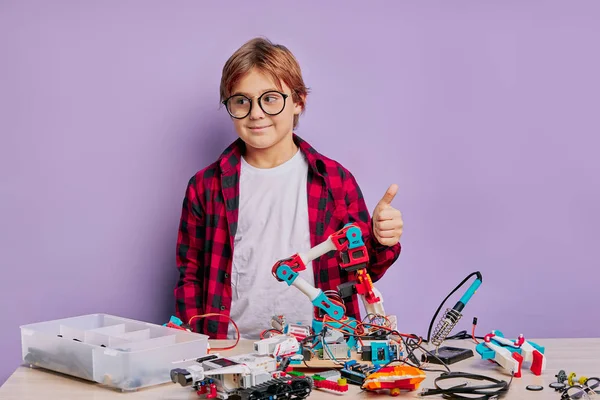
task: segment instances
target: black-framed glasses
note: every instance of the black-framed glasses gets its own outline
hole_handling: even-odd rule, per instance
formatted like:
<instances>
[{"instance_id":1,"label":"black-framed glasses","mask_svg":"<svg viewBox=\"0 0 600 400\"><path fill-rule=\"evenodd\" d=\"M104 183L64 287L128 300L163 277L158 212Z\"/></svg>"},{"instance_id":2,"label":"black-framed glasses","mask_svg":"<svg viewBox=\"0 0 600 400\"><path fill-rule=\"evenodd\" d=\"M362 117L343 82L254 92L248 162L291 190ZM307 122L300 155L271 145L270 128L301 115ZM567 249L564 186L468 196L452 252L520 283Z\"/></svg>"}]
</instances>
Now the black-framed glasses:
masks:
<instances>
[{"instance_id":1,"label":"black-framed glasses","mask_svg":"<svg viewBox=\"0 0 600 400\"><path fill-rule=\"evenodd\" d=\"M259 96L257 100L259 106L265 114L272 116L278 115L280 113L284 110L286 104L286 100L290 95L276 91L268 91ZM242 119L248 116L252 109L254 101L245 95L237 94L231 96L222 102L226 107L228 112L233 118Z\"/></svg>"},{"instance_id":2,"label":"black-framed glasses","mask_svg":"<svg viewBox=\"0 0 600 400\"><path fill-rule=\"evenodd\" d=\"M579 384L570 386L563 389L561 397L562 400L591 400L596 394L600 394L600 378L594 377L586 380L585 384Z\"/></svg>"},{"instance_id":3,"label":"black-framed glasses","mask_svg":"<svg viewBox=\"0 0 600 400\"><path fill-rule=\"evenodd\" d=\"M588 393L593 392L596 394L600 394L600 378L596 377L592 377L587 379L583 386L585 387Z\"/></svg>"}]
</instances>

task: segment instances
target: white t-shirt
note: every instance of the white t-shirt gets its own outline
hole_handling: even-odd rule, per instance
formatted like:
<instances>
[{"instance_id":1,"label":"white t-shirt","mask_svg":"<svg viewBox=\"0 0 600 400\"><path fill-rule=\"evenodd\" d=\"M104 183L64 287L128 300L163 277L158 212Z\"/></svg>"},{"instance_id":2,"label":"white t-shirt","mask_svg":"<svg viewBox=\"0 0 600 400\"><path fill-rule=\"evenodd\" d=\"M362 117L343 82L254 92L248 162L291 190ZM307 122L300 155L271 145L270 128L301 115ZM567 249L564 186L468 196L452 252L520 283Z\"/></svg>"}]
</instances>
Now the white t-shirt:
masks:
<instances>
[{"instance_id":1,"label":"white t-shirt","mask_svg":"<svg viewBox=\"0 0 600 400\"><path fill-rule=\"evenodd\" d=\"M238 224L234 242L232 270L232 303L230 316L236 323L242 334L242 338L257 339L262 331L271 327L270 323L272 315L285 315L287 322L310 324L313 316L313 306L307 296L294 287L278 281L272 274L272 268L276 262L299 252L305 252L311 248L308 216L307 189L308 164L303 153L299 150L290 160L274 168L262 169L251 166L243 157L241 162ZM308 264L305 271L300 272L300 276L314 286L312 263ZM235 330L230 322L228 335L230 339L235 337Z\"/></svg>"}]
</instances>

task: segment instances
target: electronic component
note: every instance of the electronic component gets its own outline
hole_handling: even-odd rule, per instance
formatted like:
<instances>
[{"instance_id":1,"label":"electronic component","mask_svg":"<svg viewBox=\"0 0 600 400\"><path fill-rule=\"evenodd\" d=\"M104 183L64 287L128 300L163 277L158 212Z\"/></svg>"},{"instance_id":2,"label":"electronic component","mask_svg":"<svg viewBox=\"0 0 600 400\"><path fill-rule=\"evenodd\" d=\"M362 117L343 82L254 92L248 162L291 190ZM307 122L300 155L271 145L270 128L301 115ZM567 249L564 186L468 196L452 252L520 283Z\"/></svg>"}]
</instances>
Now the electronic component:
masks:
<instances>
[{"instance_id":1,"label":"electronic component","mask_svg":"<svg viewBox=\"0 0 600 400\"><path fill-rule=\"evenodd\" d=\"M333 233L324 241L303 253L297 253L287 258L277 261L272 268L272 274L279 282L284 282L289 286L293 286L305 294L314 306L315 310L312 327L316 336L327 326L344 331L348 347L352 348L356 345L355 331L359 321L344 314L345 310L340 293L336 292L340 300L330 296L314 286L301 277L299 273L305 269L308 263L331 251L337 251L338 260L342 269L355 272L356 281L351 283L352 288L346 284L342 285L343 294L356 293L361 297L367 313L375 315L384 315L382 296L373 285L372 281L367 271L368 254L359 225L350 223ZM319 349L322 345L316 342L314 349Z\"/></svg>"},{"instance_id":2,"label":"electronic component","mask_svg":"<svg viewBox=\"0 0 600 400\"><path fill-rule=\"evenodd\" d=\"M272 268L272 274L277 281L293 286L305 294L314 306L312 325L308 326L286 320L284 315L272 315L270 325L277 331L276 336L269 336L270 344L281 339L272 339L281 335L294 336L301 346L290 361L295 366L310 360L316 357L320 360L346 360L352 358L352 350L361 353L360 348L363 342L369 341L370 358L364 358L369 354L362 354L363 360L382 365L400 357L402 345L391 345L390 334L396 332L396 317L386 315L383 306L383 298L373 284L367 268L369 259L367 250L360 227L357 223L348 223L341 229L331 234L322 242L302 253L297 253L276 262ZM339 267L345 271L350 272L354 280L339 285L337 289L324 291L302 278L299 273L306 269L306 265L325 254L334 252L337 256ZM354 295L360 297L370 320L359 321L347 315L343 299ZM272 354L272 348L257 344L254 350L262 354ZM266 329L260 337L265 337L272 330ZM360 347L357 342L357 336L361 339Z\"/></svg>"},{"instance_id":3,"label":"electronic component","mask_svg":"<svg viewBox=\"0 0 600 400\"><path fill-rule=\"evenodd\" d=\"M345 340L344 339L343 333L339 331L331 329L325 329L327 330L323 330L324 334L323 340L324 338L325 343L329 344L334 343L341 343L346 344Z\"/></svg>"},{"instance_id":4,"label":"electronic component","mask_svg":"<svg viewBox=\"0 0 600 400\"><path fill-rule=\"evenodd\" d=\"M371 346L362 346L361 349L361 360L364 361L371 361L372 357L372 355Z\"/></svg>"},{"instance_id":5,"label":"electronic component","mask_svg":"<svg viewBox=\"0 0 600 400\"><path fill-rule=\"evenodd\" d=\"M347 379L347 382L353 384L358 385L362 385L366 377L364 374L351 370L344 368L340 370L341 376Z\"/></svg>"},{"instance_id":6,"label":"electronic component","mask_svg":"<svg viewBox=\"0 0 600 400\"><path fill-rule=\"evenodd\" d=\"M344 343L336 343L327 345L323 349L323 359L325 360L336 359L340 360L341 359L349 359L351 355L350 352L350 348Z\"/></svg>"},{"instance_id":7,"label":"electronic component","mask_svg":"<svg viewBox=\"0 0 600 400\"><path fill-rule=\"evenodd\" d=\"M309 350L311 349L303 348L302 353L303 358L305 361L309 361L312 359L313 355L313 353Z\"/></svg>"},{"instance_id":8,"label":"electronic component","mask_svg":"<svg viewBox=\"0 0 600 400\"><path fill-rule=\"evenodd\" d=\"M284 315L275 315L277 316L272 316L271 323L272 328L282 332L285 330L286 326L286 320Z\"/></svg>"}]
</instances>

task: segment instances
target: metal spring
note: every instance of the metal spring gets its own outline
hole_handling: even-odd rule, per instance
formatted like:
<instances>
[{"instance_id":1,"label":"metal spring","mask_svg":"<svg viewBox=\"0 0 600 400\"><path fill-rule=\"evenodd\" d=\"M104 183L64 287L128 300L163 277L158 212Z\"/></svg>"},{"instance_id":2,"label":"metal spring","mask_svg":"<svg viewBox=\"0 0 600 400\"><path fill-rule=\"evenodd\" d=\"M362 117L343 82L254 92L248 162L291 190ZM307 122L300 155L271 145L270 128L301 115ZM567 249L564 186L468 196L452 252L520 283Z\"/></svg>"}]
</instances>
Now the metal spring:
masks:
<instances>
[{"instance_id":1,"label":"metal spring","mask_svg":"<svg viewBox=\"0 0 600 400\"><path fill-rule=\"evenodd\" d=\"M454 328L462 316L462 314L457 311L453 309L446 309L444 316L438 323L434 331L431 341L436 347L439 347L448 335Z\"/></svg>"}]
</instances>

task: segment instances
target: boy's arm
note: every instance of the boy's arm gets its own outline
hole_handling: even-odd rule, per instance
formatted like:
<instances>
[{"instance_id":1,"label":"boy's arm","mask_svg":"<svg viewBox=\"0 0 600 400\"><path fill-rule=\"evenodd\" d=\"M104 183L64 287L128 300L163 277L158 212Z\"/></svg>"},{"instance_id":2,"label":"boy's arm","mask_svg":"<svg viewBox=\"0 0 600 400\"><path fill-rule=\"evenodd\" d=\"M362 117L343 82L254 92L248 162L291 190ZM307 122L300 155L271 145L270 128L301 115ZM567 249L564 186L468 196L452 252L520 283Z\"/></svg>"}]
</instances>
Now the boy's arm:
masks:
<instances>
[{"instance_id":1,"label":"boy's arm","mask_svg":"<svg viewBox=\"0 0 600 400\"><path fill-rule=\"evenodd\" d=\"M205 212L199 200L199 196L195 178L189 181L183 204L178 233L176 253L176 261L179 274L179 278L174 292L176 303L176 316L187 324L194 315L202 314L204 309L203 292L203 257ZM200 333L200 318L196 318L192 330Z\"/></svg>"},{"instance_id":2,"label":"boy's arm","mask_svg":"<svg viewBox=\"0 0 600 400\"><path fill-rule=\"evenodd\" d=\"M354 177L351 173L347 172L347 176L345 182L346 204L350 221L358 224L363 234L363 239L368 250L370 262L368 268L369 273L373 282L378 281L392 264L396 261L400 254L402 245L398 243L392 246L388 246L380 244L373 234L373 221L367 208L360 188Z\"/></svg>"}]
</instances>

